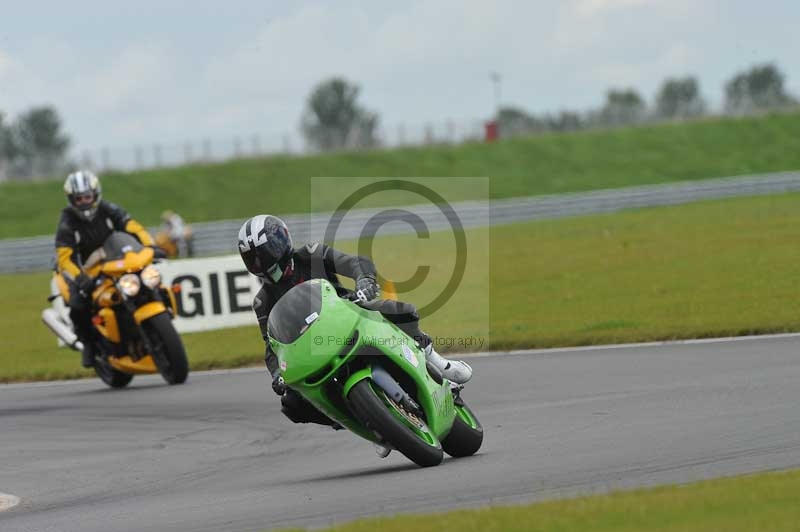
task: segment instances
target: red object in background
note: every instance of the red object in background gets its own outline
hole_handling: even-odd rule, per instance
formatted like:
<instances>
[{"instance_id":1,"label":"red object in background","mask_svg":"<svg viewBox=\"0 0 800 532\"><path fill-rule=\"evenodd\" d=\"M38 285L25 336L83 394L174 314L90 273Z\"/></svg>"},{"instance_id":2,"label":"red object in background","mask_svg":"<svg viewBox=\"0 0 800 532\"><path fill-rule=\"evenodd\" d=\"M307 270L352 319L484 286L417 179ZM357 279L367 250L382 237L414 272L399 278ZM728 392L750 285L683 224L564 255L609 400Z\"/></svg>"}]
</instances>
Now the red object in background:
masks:
<instances>
[{"instance_id":1,"label":"red object in background","mask_svg":"<svg viewBox=\"0 0 800 532\"><path fill-rule=\"evenodd\" d=\"M485 142L492 142L497 140L499 136L499 131L498 122L494 120L485 123Z\"/></svg>"}]
</instances>

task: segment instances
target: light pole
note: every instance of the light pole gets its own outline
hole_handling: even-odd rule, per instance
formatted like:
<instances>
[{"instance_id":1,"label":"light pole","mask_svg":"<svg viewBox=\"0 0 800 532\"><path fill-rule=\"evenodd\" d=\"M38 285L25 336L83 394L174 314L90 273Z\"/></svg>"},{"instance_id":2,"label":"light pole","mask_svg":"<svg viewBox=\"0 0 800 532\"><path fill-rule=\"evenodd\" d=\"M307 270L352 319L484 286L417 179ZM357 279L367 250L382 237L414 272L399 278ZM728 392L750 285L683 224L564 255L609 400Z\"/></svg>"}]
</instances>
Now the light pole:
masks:
<instances>
[{"instance_id":1,"label":"light pole","mask_svg":"<svg viewBox=\"0 0 800 532\"><path fill-rule=\"evenodd\" d=\"M494 94L494 107L495 115L494 119L497 120L499 119L500 106L501 94L501 75L497 72L490 72L489 77L493 84Z\"/></svg>"}]
</instances>

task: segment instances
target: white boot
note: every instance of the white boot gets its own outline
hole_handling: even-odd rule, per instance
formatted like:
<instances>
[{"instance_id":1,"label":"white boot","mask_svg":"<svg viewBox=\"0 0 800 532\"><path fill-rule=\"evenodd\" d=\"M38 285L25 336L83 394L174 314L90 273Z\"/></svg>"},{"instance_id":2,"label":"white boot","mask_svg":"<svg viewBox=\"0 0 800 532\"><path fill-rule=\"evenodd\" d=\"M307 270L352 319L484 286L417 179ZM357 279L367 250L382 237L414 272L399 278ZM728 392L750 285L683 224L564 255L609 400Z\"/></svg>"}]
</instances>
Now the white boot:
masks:
<instances>
[{"instance_id":1,"label":"white boot","mask_svg":"<svg viewBox=\"0 0 800 532\"><path fill-rule=\"evenodd\" d=\"M425 354L427 361L431 362L442 374L445 379L457 384L463 384L471 379L473 372L472 368L465 362L458 360L450 360L446 359L437 353L433 347L432 341L424 349Z\"/></svg>"}]
</instances>

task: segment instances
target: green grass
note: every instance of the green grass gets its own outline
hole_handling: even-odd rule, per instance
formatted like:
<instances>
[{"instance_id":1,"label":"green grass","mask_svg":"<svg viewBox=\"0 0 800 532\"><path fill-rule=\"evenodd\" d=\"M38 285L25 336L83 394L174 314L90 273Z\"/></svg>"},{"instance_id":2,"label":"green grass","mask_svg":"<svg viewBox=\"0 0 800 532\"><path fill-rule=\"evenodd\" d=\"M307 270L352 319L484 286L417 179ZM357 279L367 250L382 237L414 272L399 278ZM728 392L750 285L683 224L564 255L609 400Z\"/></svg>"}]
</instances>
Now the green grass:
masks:
<instances>
[{"instance_id":1,"label":"green grass","mask_svg":"<svg viewBox=\"0 0 800 532\"><path fill-rule=\"evenodd\" d=\"M523 196L787 170L800 169L800 114L792 114L742 119L722 119L614 130L553 135L506 140L498 143L337 154L308 157L276 157L103 176L105 197L120 203L145 224L156 224L161 210L173 208L191 222L246 217L258 212L293 213L334 209L340 198L334 192L353 189L353 183L368 177L423 177L449 200L495 198ZM28 184L14 183L0 185L0 238L53 234L64 199L60 181ZM491 177L490 191L451 178L463 176ZM407 202L407 196L376 196L362 205ZM312 182L313 177L326 177Z\"/></svg>"},{"instance_id":2,"label":"green grass","mask_svg":"<svg viewBox=\"0 0 800 532\"><path fill-rule=\"evenodd\" d=\"M469 256L464 281L445 307L423 320L423 328L433 335L452 338L477 337L487 341L482 348L551 347L794 331L800 330L800 194L730 199L606 215L536 222L468 231ZM55 349L55 340L38 319L49 287L47 274L22 274L1 276L0 336L4 347L0 354L0 381L61 378L89 375L78 367L78 353ZM433 233L430 239L395 237L376 239L373 254L380 271L389 279L408 279L420 263L432 265L428 281L402 298L423 307L437 295L448 280L454 264L454 238L446 233ZM183 335L194 370L261 362L264 347L256 326ZM354 252L355 244L347 243L343 248Z\"/></svg>"},{"instance_id":3,"label":"green grass","mask_svg":"<svg viewBox=\"0 0 800 532\"><path fill-rule=\"evenodd\" d=\"M731 532L796 531L800 522L800 471L743 476L683 485L616 493L526 505L450 512L432 515L417 515L371 518L323 530L331 532L404 532L411 529L417 532L508 532L512 531L583 532L597 531L634 532L644 530L666 532L699 532L722 531Z\"/></svg>"}]
</instances>

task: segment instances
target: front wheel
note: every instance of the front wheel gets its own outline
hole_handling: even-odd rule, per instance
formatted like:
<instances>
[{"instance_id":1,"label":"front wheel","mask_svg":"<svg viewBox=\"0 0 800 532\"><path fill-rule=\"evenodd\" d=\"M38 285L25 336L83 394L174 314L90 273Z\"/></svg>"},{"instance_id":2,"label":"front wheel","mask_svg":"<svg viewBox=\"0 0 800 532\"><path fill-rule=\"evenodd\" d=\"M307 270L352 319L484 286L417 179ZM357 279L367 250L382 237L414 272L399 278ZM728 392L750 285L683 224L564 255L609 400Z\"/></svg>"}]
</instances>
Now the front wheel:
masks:
<instances>
[{"instance_id":1,"label":"front wheel","mask_svg":"<svg viewBox=\"0 0 800 532\"><path fill-rule=\"evenodd\" d=\"M167 383L171 385L184 383L189 375L188 361L183 344L167 312L163 312L145 320L142 324L147 334L153 353L151 353L162 376Z\"/></svg>"},{"instance_id":2,"label":"front wheel","mask_svg":"<svg viewBox=\"0 0 800 532\"><path fill-rule=\"evenodd\" d=\"M94 369L99 378L107 385L113 388L124 388L130 383L134 375L121 372L112 367L105 359L96 359L94 365Z\"/></svg>"},{"instance_id":3,"label":"front wheel","mask_svg":"<svg viewBox=\"0 0 800 532\"><path fill-rule=\"evenodd\" d=\"M357 383L349 393L348 399L357 415L367 427L378 434L406 457L422 467L427 467L440 464L444 458L441 444L425 423L412 413L408 412L379 388L374 389L368 378Z\"/></svg>"},{"instance_id":4,"label":"front wheel","mask_svg":"<svg viewBox=\"0 0 800 532\"><path fill-rule=\"evenodd\" d=\"M467 405L462 402L456 405L456 415L451 429L447 436L442 440L442 446L445 452L453 457L463 457L470 456L476 453L482 445L483 437L483 428L475 415Z\"/></svg>"}]
</instances>

